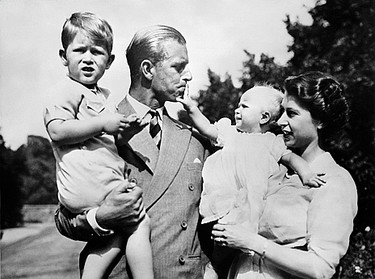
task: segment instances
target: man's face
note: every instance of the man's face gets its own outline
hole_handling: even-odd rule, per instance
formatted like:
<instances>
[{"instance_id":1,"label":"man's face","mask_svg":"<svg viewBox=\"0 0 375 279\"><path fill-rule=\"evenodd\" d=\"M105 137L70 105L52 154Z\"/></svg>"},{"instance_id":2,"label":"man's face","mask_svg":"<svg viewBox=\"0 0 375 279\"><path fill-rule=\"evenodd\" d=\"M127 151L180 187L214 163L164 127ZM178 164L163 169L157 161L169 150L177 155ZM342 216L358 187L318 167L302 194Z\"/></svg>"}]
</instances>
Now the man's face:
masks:
<instances>
[{"instance_id":1,"label":"man's face","mask_svg":"<svg viewBox=\"0 0 375 279\"><path fill-rule=\"evenodd\" d=\"M156 63L153 68L152 71L153 76L151 85L156 99L161 106L167 101L176 102L176 97L183 96L187 83L193 78L187 66L189 61L186 46L173 39L169 39L163 43L165 59Z\"/></svg>"}]
</instances>

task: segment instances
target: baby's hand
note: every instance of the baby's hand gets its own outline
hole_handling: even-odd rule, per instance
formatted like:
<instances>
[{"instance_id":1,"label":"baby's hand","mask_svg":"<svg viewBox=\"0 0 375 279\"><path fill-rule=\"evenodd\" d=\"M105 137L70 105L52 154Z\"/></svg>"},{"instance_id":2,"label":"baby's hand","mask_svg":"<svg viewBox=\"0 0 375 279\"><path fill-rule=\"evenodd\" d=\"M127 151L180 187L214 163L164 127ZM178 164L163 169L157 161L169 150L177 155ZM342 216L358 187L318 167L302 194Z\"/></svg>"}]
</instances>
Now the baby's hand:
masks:
<instances>
[{"instance_id":1,"label":"baby's hand","mask_svg":"<svg viewBox=\"0 0 375 279\"><path fill-rule=\"evenodd\" d=\"M325 173L314 173L308 176L304 179L302 179L304 185L315 188L318 188L325 184L327 182L321 177L325 175Z\"/></svg>"},{"instance_id":2,"label":"baby's hand","mask_svg":"<svg viewBox=\"0 0 375 279\"><path fill-rule=\"evenodd\" d=\"M185 110L189 111L193 109L196 105L190 97L189 92L189 88L187 84L185 90L183 97L184 98L177 97L176 100L182 104Z\"/></svg>"}]
</instances>

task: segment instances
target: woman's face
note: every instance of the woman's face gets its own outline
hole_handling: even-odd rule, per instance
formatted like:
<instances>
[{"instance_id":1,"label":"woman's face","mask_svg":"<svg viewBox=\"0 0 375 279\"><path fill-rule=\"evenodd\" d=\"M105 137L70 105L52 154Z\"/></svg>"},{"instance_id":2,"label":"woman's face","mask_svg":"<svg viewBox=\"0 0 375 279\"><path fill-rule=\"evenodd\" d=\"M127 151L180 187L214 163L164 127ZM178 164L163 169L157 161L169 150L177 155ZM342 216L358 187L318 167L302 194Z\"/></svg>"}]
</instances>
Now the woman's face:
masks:
<instances>
[{"instance_id":1,"label":"woman's face","mask_svg":"<svg viewBox=\"0 0 375 279\"><path fill-rule=\"evenodd\" d=\"M296 97L290 96L286 94L282 103L283 109L284 107L284 112L278 122L282 129L284 136L284 140L287 147L295 151L296 153L301 155L309 146L318 145L318 125L317 121L313 120L309 111L300 106Z\"/></svg>"}]
</instances>

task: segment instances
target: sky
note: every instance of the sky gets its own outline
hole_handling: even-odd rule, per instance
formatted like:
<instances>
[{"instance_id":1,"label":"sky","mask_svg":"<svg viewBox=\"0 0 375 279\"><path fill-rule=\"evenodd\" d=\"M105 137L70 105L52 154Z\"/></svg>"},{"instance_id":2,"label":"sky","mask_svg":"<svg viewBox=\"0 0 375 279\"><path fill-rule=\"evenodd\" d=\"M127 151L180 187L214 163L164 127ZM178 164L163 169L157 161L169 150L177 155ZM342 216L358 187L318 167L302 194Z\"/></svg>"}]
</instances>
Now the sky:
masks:
<instances>
[{"instance_id":1,"label":"sky","mask_svg":"<svg viewBox=\"0 0 375 279\"><path fill-rule=\"evenodd\" d=\"M292 57L292 53L288 53L288 45L292 44L292 37L287 33L285 24L286 14L290 15L292 21L298 20L304 24L311 24L312 20L307 11L314 6L315 0L188 0L100 0L0 0L0 133L4 138L6 146L15 149L26 142L28 134L48 137L43 124L43 111L45 98L57 80L67 73L59 58L58 51L61 47L60 36L63 23L73 13L79 11L87 11L95 13L109 22L113 29L115 61L99 82L100 86L110 89L116 101L120 101L127 93L130 83L129 72L125 57L125 50L135 32L143 27L155 24L166 24L174 27L182 33L186 39L190 62L188 66L194 77L189 86L192 95L209 85L207 70L211 70L223 77L227 73L231 76L235 85L239 86L239 80L241 76L242 64L246 59L244 49L256 55L257 60L262 52L274 58L276 62L283 65Z\"/></svg>"}]
</instances>

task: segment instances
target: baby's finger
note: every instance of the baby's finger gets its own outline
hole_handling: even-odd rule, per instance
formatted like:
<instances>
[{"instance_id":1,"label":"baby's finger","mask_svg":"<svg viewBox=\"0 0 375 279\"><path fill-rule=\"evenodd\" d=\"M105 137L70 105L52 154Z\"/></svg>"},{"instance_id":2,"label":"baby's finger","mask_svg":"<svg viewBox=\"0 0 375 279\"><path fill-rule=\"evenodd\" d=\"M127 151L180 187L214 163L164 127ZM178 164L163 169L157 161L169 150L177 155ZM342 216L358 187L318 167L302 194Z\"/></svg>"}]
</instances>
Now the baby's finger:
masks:
<instances>
[{"instance_id":1,"label":"baby's finger","mask_svg":"<svg viewBox=\"0 0 375 279\"><path fill-rule=\"evenodd\" d=\"M183 97L185 99L190 99L189 90L189 86L187 83L186 85Z\"/></svg>"}]
</instances>

